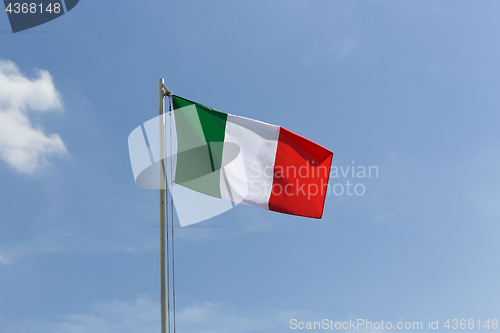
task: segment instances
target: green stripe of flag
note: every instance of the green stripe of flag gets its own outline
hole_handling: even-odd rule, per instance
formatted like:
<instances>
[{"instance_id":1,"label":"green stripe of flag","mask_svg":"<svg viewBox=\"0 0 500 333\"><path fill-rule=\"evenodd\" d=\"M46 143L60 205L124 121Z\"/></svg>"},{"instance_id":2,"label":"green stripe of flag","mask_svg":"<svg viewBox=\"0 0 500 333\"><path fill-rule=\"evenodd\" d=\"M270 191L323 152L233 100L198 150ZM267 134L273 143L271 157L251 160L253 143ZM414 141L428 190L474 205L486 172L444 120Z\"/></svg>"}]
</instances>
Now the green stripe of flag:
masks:
<instances>
[{"instance_id":1,"label":"green stripe of flag","mask_svg":"<svg viewBox=\"0 0 500 333\"><path fill-rule=\"evenodd\" d=\"M178 149L175 179L176 183L211 196L221 198L220 189L220 170L222 162L223 147L227 118L227 114L208 107L174 95L172 99L176 126Z\"/></svg>"}]
</instances>

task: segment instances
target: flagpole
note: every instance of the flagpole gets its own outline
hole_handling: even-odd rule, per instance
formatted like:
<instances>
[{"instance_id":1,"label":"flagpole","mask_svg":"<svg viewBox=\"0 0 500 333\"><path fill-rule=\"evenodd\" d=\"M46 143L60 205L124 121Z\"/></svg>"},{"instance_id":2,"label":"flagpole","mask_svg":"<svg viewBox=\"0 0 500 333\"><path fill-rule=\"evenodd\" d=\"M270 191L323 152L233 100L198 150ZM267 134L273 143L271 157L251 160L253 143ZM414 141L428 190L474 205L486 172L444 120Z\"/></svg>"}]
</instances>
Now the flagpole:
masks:
<instances>
[{"instance_id":1,"label":"flagpole","mask_svg":"<svg viewBox=\"0 0 500 333\"><path fill-rule=\"evenodd\" d=\"M164 126L164 98L165 94L163 89L164 85L164 80L159 78L159 154L160 196L160 257L161 265L160 264L161 274L161 333L167 333L167 297L166 274L166 241L165 236L166 232L165 223L165 212L166 214L165 206L166 202L165 191L166 187L165 184L164 161L165 156L164 143L165 139Z\"/></svg>"},{"instance_id":2,"label":"flagpole","mask_svg":"<svg viewBox=\"0 0 500 333\"><path fill-rule=\"evenodd\" d=\"M160 78L159 81L159 151L160 201L160 259L161 263L160 267L161 289L161 333L166 333L170 331L170 323L169 319L170 315L169 311L170 299L169 286L170 284L168 266L170 264L168 256L168 235L167 231L168 223L166 225L166 193L167 189L165 175L166 177L167 166L165 162L165 120L164 97L172 94L164 84L164 79ZM173 221L171 221L172 227L173 229ZM174 332L175 330L175 321L174 323Z\"/></svg>"}]
</instances>

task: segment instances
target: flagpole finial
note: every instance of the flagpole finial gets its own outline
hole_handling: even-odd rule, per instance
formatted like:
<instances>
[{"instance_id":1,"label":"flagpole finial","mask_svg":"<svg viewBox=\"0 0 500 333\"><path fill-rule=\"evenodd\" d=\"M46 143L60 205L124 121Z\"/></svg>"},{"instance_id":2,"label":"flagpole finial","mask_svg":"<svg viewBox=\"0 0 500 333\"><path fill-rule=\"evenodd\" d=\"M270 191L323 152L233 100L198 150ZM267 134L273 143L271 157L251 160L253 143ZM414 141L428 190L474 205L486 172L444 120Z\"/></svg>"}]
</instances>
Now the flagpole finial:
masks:
<instances>
[{"instance_id":1,"label":"flagpole finial","mask_svg":"<svg viewBox=\"0 0 500 333\"><path fill-rule=\"evenodd\" d=\"M163 93L163 96L167 96L172 95L172 92L166 87L164 83L164 79L162 78L160 78L159 81L162 93Z\"/></svg>"}]
</instances>

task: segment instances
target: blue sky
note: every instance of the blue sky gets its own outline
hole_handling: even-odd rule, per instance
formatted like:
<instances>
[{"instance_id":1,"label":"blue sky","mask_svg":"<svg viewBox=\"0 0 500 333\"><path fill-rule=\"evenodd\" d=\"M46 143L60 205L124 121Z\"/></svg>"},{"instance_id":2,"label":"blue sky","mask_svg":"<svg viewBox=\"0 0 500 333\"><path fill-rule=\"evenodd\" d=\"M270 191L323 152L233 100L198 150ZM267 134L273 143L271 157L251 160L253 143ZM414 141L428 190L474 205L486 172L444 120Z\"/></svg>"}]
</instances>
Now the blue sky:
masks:
<instances>
[{"instance_id":1,"label":"blue sky","mask_svg":"<svg viewBox=\"0 0 500 333\"><path fill-rule=\"evenodd\" d=\"M378 176L369 179L333 178L329 184L362 183L366 189L364 196L330 195L326 200L324 218L318 221L240 206L195 227L176 229L176 284L179 332L289 332L291 318L301 321L365 319L375 322L420 321L439 320L440 326L448 319L499 320L500 183L499 88L499 2L433 1L130 1L110 2L83 0L69 14L30 30L12 35L6 14L0 16L0 85L0 115L21 127L13 134L0 133L0 332L159 332L159 258L158 193L135 186L128 155L127 138L131 130L157 115L157 82L161 76L174 93L217 109L285 127L335 151L334 166L378 166ZM21 83L13 95L4 92L7 75ZM42 93L27 96L28 87Z\"/></svg>"}]
</instances>

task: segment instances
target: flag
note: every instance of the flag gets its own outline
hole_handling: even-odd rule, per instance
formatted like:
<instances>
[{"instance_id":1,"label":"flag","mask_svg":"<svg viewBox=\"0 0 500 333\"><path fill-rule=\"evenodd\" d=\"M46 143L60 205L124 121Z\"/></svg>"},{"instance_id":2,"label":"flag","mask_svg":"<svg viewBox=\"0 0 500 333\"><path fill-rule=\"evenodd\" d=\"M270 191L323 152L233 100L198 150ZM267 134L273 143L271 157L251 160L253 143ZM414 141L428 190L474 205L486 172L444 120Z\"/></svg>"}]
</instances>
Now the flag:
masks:
<instances>
[{"instance_id":1,"label":"flag","mask_svg":"<svg viewBox=\"0 0 500 333\"><path fill-rule=\"evenodd\" d=\"M216 198L282 213L315 218L322 217L333 153L329 150L305 138L282 127L243 117L225 113L172 94L170 98L172 111L169 113L172 129L169 133L171 145L173 143L172 162L172 182L194 191Z\"/></svg>"}]
</instances>

